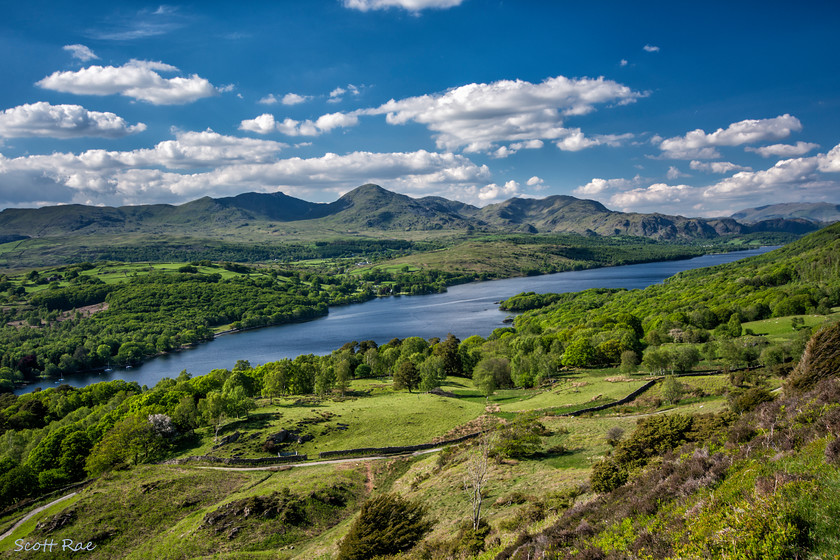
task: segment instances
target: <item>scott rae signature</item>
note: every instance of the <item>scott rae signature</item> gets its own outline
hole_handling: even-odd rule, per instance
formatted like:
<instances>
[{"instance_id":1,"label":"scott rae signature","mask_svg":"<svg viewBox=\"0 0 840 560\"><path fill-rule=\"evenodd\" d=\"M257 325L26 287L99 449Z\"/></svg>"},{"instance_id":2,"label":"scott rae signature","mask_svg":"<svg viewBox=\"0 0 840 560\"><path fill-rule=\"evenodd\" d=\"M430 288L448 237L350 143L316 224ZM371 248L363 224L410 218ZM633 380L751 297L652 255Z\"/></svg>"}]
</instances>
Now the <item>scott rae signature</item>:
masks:
<instances>
[{"instance_id":1,"label":"scott rae signature","mask_svg":"<svg viewBox=\"0 0 840 560\"><path fill-rule=\"evenodd\" d=\"M71 539L62 539L60 543L51 538L42 541L28 542L23 539L19 539L15 541L15 551L27 551L56 552L63 551L75 552L92 551L97 547L91 542L86 543L80 542L76 542Z\"/></svg>"}]
</instances>

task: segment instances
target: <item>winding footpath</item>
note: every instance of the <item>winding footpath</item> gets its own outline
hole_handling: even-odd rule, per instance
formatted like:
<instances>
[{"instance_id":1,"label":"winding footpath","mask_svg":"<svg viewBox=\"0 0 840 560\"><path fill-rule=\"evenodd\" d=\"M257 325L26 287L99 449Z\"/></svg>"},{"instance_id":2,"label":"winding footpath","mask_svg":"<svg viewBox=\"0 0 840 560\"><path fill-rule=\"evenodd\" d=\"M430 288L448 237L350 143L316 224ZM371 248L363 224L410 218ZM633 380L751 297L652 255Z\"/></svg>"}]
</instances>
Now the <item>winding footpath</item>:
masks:
<instances>
[{"instance_id":1,"label":"winding footpath","mask_svg":"<svg viewBox=\"0 0 840 560\"><path fill-rule=\"evenodd\" d=\"M0 536L0 541L2 541L9 536L19 527L24 523L36 515L48 508L56 504L75 496L78 492L73 492L44 505L33 510L16 523L7 531Z\"/></svg>"}]
</instances>

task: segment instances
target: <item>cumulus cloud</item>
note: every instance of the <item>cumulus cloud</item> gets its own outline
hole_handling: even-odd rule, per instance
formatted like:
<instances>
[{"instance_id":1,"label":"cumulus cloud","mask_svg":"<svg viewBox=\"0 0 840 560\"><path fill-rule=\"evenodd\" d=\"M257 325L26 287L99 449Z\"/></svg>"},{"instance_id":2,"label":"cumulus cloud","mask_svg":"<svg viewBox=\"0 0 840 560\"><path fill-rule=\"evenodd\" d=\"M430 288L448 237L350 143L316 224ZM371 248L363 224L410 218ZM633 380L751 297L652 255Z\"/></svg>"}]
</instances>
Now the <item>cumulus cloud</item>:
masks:
<instances>
[{"instance_id":1,"label":"cumulus cloud","mask_svg":"<svg viewBox=\"0 0 840 560\"><path fill-rule=\"evenodd\" d=\"M819 147L819 144L798 141L795 145L781 144L777 144L760 147L745 147L746 151L757 153L763 157L791 157L803 155Z\"/></svg>"},{"instance_id":2,"label":"cumulus cloud","mask_svg":"<svg viewBox=\"0 0 840 560\"><path fill-rule=\"evenodd\" d=\"M505 200L520 195L520 185L516 181L510 180L500 186L494 183L485 186L478 189L477 196L478 200L483 204L487 204Z\"/></svg>"},{"instance_id":3,"label":"cumulus cloud","mask_svg":"<svg viewBox=\"0 0 840 560\"><path fill-rule=\"evenodd\" d=\"M692 170L722 174L729 173L735 171L751 171L752 168L735 164L730 162L704 162L697 160L692 160L689 165Z\"/></svg>"},{"instance_id":4,"label":"cumulus cloud","mask_svg":"<svg viewBox=\"0 0 840 560\"><path fill-rule=\"evenodd\" d=\"M714 159L721 156L716 147L727 146L735 146L784 138L793 132L802 130L801 122L795 117L787 114L773 118L765 119L750 119L730 124L726 129L720 128L714 132L707 134L703 129L696 129L681 137L675 137L663 140L655 137L653 141L658 141L663 157L674 159Z\"/></svg>"},{"instance_id":5,"label":"cumulus cloud","mask_svg":"<svg viewBox=\"0 0 840 560\"><path fill-rule=\"evenodd\" d=\"M164 78L157 72L178 72L178 68L161 62L133 60L120 67L95 65L75 71L57 71L36 83L41 88L80 95L96 95L100 96L117 94L159 105L187 104L202 98L217 95L220 91L207 80L198 76Z\"/></svg>"},{"instance_id":6,"label":"cumulus cloud","mask_svg":"<svg viewBox=\"0 0 840 560\"><path fill-rule=\"evenodd\" d=\"M323 115L314 121L310 120L298 121L287 117L281 123L275 119L273 115L266 113L255 118L241 121L239 129L262 134L266 134L277 131L288 136L317 136L337 128L350 127L358 125L358 118L355 114L338 112Z\"/></svg>"},{"instance_id":7,"label":"cumulus cloud","mask_svg":"<svg viewBox=\"0 0 840 560\"><path fill-rule=\"evenodd\" d=\"M329 103L337 103L342 101L345 94L349 93L354 96L357 96L361 94L360 88L352 84L347 84L347 87L337 87L330 92L329 97L327 101Z\"/></svg>"},{"instance_id":8,"label":"cumulus cloud","mask_svg":"<svg viewBox=\"0 0 840 560\"><path fill-rule=\"evenodd\" d=\"M90 111L79 105L52 105L46 102L38 102L31 104L26 104L0 112L0 137L44 137L65 139L70 138L91 137L117 138L146 130L145 123L130 125L122 118L113 113Z\"/></svg>"},{"instance_id":9,"label":"cumulus cloud","mask_svg":"<svg viewBox=\"0 0 840 560\"><path fill-rule=\"evenodd\" d=\"M462 149L466 152L495 153L498 157L506 154L498 152L500 143L512 152L536 140L553 141L560 149L574 151L601 144L618 142L626 136L605 136L598 138L588 138L578 129L564 127L564 118L592 113L599 104L621 105L634 102L644 94L602 77L574 79L558 76L537 84L519 80L506 80L485 84L474 83L451 89L441 93L388 101L379 107L357 112L370 115L385 114L387 123L394 125L416 122L425 125L432 131L438 148L447 150Z\"/></svg>"},{"instance_id":10,"label":"cumulus cloud","mask_svg":"<svg viewBox=\"0 0 840 560\"><path fill-rule=\"evenodd\" d=\"M644 51L652 53L655 52L659 52L660 48L657 46L646 44L643 48Z\"/></svg>"},{"instance_id":11,"label":"cumulus cloud","mask_svg":"<svg viewBox=\"0 0 840 560\"><path fill-rule=\"evenodd\" d=\"M474 189L487 184L490 174L486 166L478 166L462 155L421 151L401 153L354 152L346 155L329 154L310 159L277 157L286 144L263 140L226 136L209 130L202 132L177 132L174 140L161 142L151 148L128 151L89 150L78 154L68 153L7 158L0 154L0 203L16 206L74 202L90 204L130 204L160 202L180 202L204 195L225 196L245 191L272 192L280 189L298 197L342 192L366 182L375 182L409 194L462 194L461 198L469 198Z\"/></svg>"},{"instance_id":12,"label":"cumulus cloud","mask_svg":"<svg viewBox=\"0 0 840 560\"><path fill-rule=\"evenodd\" d=\"M674 185L663 183L656 183L648 186L634 185L621 179L611 180L595 179L574 192L592 196L611 207L625 211L660 212L688 215L711 216L729 215L736 208L783 202L826 201L835 202L840 191L840 178L835 174L840 173L840 144L827 153L809 157L781 160L768 169L756 171L740 171L729 177L705 186ZM701 170L714 170L709 163L697 162Z\"/></svg>"},{"instance_id":13,"label":"cumulus cloud","mask_svg":"<svg viewBox=\"0 0 840 560\"><path fill-rule=\"evenodd\" d=\"M653 211L667 213L680 213L681 208L694 205L702 195L702 190L686 185L670 185L663 183L657 183L644 188L637 188L612 195L609 200L610 204L625 211Z\"/></svg>"},{"instance_id":14,"label":"cumulus cloud","mask_svg":"<svg viewBox=\"0 0 840 560\"><path fill-rule=\"evenodd\" d=\"M413 13L418 13L425 9L444 9L459 6L464 0L342 0L342 4L347 8L354 9L364 12L372 10L382 10L392 8L401 8Z\"/></svg>"},{"instance_id":15,"label":"cumulus cloud","mask_svg":"<svg viewBox=\"0 0 840 560\"><path fill-rule=\"evenodd\" d=\"M282 97L282 104L289 106L300 104L305 102L311 98L308 96L303 96L298 94L292 93L288 93Z\"/></svg>"},{"instance_id":16,"label":"cumulus cloud","mask_svg":"<svg viewBox=\"0 0 840 560\"><path fill-rule=\"evenodd\" d=\"M680 171L676 166L670 166L666 174L667 179L673 180L684 177L688 177L689 175Z\"/></svg>"},{"instance_id":17,"label":"cumulus cloud","mask_svg":"<svg viewBox=\"0 0 840 560\"><path fill-rule=\"evenodd\" d=\"M502 158L507 157L523 149L539 149L544 146L544 142L540 140L531 140L524 142L516 142L506 146L502 146L490 154L496 158Z\"/></svg>"},{"instance_id":18,"label":"cumulus cloud","mask_svg":"<svg viewBox=\"0 0 840 560\"><path fill-rule=\"evenodd\" d=\"M627 179L621 178L609 179L595 178L585 185L580 186L573 190L574 195L589 197L593 197L610 191L625 190L639 185L641 179L638 175L633 179Z\"/></svg>"},{"instance_id":19,"label":"cumulus cloud","mask_svg":"<svg viewBox=\"0 0 840 560\"><path fill-rule=\"evenodd\" d=\"M92 59L99 59L99 57L93 53L91 49L84 45L78 44L74 44L72 45L64 45L63 50L70 52L72 57L85 62Z\"/></svg>"},{"instance_id":20,"label":"cumulus cloud","mask_svg":"<svg viewBox=\"0 0 840 560\"><path fill-rule=\"evenodd\" d=\"M266 105L273 105L278 103L279 101L277 97L273 94L269 94L258 100L258 103Z\"/></svg>"}]
</instances>

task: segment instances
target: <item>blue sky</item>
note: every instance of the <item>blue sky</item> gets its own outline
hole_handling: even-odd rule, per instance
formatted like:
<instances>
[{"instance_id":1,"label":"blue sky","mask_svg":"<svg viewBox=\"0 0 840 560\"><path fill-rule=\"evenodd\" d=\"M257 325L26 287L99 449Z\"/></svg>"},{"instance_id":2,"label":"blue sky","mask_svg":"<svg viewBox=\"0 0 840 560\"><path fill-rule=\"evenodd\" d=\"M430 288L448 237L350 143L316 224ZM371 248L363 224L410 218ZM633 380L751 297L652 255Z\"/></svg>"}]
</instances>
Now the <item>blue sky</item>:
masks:
<instances>
[{"instance_id":1,"label":"blue sky","mask_svg":"<svg viewBox=\"0 0 840 560\"><path fill-rule=\"evenodd\" d=\"M840 74L837 70L839 7L828 2L587 2L468 0L336 0L169 3L32 1L4 6L0 38L0 208L75 203L111 205L184 202L201 197L280 191L308 200L329 201L367 181L416 197L434 194L482 206L515 196L534 197L562 194L595 199L616 210L704 216L726 215L746 207L800 201L840 203Z\"/></svg>"}]
</instances>

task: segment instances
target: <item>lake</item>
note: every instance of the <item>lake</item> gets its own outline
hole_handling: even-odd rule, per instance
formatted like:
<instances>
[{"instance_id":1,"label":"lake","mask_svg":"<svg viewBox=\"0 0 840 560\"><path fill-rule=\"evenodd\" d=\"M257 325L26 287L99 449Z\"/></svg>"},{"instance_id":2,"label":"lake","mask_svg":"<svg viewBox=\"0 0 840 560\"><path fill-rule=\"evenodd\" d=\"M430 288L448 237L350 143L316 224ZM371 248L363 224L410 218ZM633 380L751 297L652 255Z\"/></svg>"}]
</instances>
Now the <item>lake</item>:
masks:
<instances>
[{"instance_id":1,"label":"lake","mask_svg":"<svg viewBox=\"0 0 840 560\"><path fill-rule=\"evenodd\" d=\"M660 282L681 271L727 263L769 251L773 246L751 250L709 255L684 260L648 263L472 283L450 287L447 292L440 294L378 298L364 303L330 308L328 315L311 321L270 327L223 335L210 342L188 349L154 358L137 367L107 372L90 372L67 376L62 382L79 387L102 381L122 379L151 387L164 377L175 377L184 369L194 375L204 374L215 368L232 368L238 359L244 359L255 365L303 354L327 354L350 341L374 340L381 345L394 337L403 338L412 336L444 338L450 332L462 340L475 334L485 337L497 328L505 326L504 319L512 314L499 310L498 302L521 292L531 291L539 293L580 291L591 288L642 288ZM56 381L44 380L14 391L19 394L57 385Z\"/></svg>"}]
</instances>

